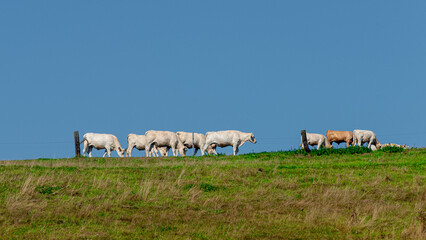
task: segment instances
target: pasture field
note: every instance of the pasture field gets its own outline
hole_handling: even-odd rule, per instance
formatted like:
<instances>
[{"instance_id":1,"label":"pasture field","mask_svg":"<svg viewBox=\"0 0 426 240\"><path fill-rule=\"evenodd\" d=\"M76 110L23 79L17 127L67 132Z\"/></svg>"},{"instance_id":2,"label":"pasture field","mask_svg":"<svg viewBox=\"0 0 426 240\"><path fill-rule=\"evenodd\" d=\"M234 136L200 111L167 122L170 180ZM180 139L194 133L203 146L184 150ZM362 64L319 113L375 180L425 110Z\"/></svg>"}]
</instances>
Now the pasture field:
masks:
<instances>
[{"instance_id":1,"label":"pasture field","mask_svg":"<svg viewBox=\"0 0 426 240\"><path fill-rule=\"evenodd\" d=\"M100 158L46 159L0 162L0 239L241 239L426 239L426 149L413 149L400 152L389 152L381 151L349 154L328 152L303 155L301 151L256 153L237 156L178 157L158 158Z\"/></svg>"}]
</instances>

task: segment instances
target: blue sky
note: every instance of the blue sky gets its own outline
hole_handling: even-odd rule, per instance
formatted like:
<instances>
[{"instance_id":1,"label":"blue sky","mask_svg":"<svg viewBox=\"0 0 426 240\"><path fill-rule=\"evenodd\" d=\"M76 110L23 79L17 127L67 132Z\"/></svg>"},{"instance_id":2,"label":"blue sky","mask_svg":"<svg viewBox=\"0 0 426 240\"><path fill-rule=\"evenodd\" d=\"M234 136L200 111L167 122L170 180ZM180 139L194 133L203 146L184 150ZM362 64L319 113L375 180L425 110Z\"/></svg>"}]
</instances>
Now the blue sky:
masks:
<instances>
[{"instance_id":1,"label":"blue sky","mask_svg":"<svg viewBox=\"0 0 426 240\"><path fill-rule=\"evenodd\" d=\"M286 150L300 146L300 129L323 134L329 129L337 130L369 129L375 132L381 143L390 142L420 147L425 146L426 30L426 1L135 1L1 1L0 6L0 72L1 86L0 103L2 130L0 136L0 159L60 158L74 156L73 131L108 133L116 135L125 148L128 133L142 134L148 130L190 131L201 132L232 129L255 133L258 144L245 143L239 153ZM218 150L227 154L231 153L231 147ZM94 156L101 156L103 151L94 151ZM135 152L136 157L144 154Z\"/></svg>"}]
</instances>

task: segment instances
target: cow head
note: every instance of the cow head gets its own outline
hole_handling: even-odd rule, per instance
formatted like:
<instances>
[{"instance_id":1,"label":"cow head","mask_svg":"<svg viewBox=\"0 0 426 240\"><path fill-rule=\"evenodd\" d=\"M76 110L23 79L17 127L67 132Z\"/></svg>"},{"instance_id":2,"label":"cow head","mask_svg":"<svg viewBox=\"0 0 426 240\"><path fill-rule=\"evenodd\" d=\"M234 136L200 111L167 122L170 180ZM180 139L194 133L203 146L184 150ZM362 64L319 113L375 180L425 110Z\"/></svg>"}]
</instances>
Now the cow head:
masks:
<instances>
[{"instance_id":1,"label":"cow head","mask_svg":"<svg viewBox=\"0 0 426 240\"><path fill-rule=\"evenodd\" d=\"M206 153L210 155L217 154L216 149L217 145L216 144L211 144L207 149L206 151L208 152Z\"/></svg>"},{"instance_id":2,"label":"cow head","mask_svg":"<svg viewBox=\"0 0 426 240\"><path fill-rule=\"evenodd\" d=\"M162 147L158 148L159 151L161 155L162 156L168 156L168 152L166 147Z\"/></svg>"},{"instance_id":3,"label":"cow head","mask_svg":"<svg viewBox=\"0 0 426 240\"><path fill-rule=\"evenodd\" d=\"M251 134L250 132L249 141L255 144L257 142L252 132Z\"/></svg>"},{"instance_id":4,"label":"cow head","mask_svg":"<svg viewBox=\"0 0 426 240\"><path fill-rule=\"evenodd\" d=\"M186 156L186 153L188 149L179 139L177 146L177 150L178 149L180 155L182 156Z\"/></svg>"},{"instance_id":5,"label":"cow head","mask_svg":"<svg viewBox=\"0 0 426 240\"><path fill-rule=\"evenodd\" d=\"M120 147L118 147L116 151L118 152L116 153L120 156L118 157L124 157L124 155L125 149L124 149Z\"/></svg>"},{"instance_id":6,"label":"cow head","mask_svg":"<svg viewBox=\"0 0 426 240\"><path fill-rule=\"evenodd\" d=\"M182 144L183 145L178 146L178 150L180 155L182 156L186 156L186 151L187 153L188 148Z\"/></svg>"}]
</instances>

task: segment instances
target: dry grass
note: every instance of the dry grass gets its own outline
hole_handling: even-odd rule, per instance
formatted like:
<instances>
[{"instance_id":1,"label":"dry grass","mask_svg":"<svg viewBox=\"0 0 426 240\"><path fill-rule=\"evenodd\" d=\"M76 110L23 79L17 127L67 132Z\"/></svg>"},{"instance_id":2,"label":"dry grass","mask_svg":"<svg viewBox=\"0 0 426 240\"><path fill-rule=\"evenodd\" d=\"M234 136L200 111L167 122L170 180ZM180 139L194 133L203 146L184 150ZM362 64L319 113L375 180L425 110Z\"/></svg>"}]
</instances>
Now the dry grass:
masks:
<instances>
[{"instance_id":1,"label":"dry grass","mask_svg":"<svg viewBox=\"0 0 426 240\"><path fill-rule=\"evenodd\" d=\"M140 239L154 238L165 239L366 239L426 239L426 223L425 150L420 149L397 153L372 153L359 155L301 156L288 156L278 153L253 154L234 157L223 156L194 158L118 159L112 158L106 159L92 158L24 161L6 161L0 163L0 238L99 239L121 238Z\"/></svg>"}]
</instances>

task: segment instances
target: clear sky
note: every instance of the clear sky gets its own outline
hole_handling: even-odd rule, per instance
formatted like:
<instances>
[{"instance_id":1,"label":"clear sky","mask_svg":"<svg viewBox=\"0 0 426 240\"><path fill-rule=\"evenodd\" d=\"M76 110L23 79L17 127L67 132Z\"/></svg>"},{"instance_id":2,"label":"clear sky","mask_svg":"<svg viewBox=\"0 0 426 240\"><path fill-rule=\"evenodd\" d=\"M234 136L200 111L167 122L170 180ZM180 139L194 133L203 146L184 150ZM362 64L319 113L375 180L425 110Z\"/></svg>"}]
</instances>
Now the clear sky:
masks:
<instances>
[{"instance_id":1,"label":"clear sky","mask_svg":"<svg viewBox=\"0 0 426 240\"><path fill-rule=\"evenodd\" d=\"M85 132L110 133L116 135L123 147L127 147L126 137L130 133L143 134L148 130L191 131L202 132L233 129L254 133L258 144L247 143L240 148L240 153L287 150L300 146L300 129L325 134L328 129L337 130L370 129L374 131L381 143L396 143L419 147L426 145L426 93L426 1L248 1L239 1L0 1L0 106L1 114L0 159L60 158L74 156L73 132L78 129L81 138ZM228 154L233 150L228 147L217 151ZM103 151L93 150L94 156L101 156ZM134 152L135 156L143 156L142 152Z\"/></svg>"}]
</instances>

